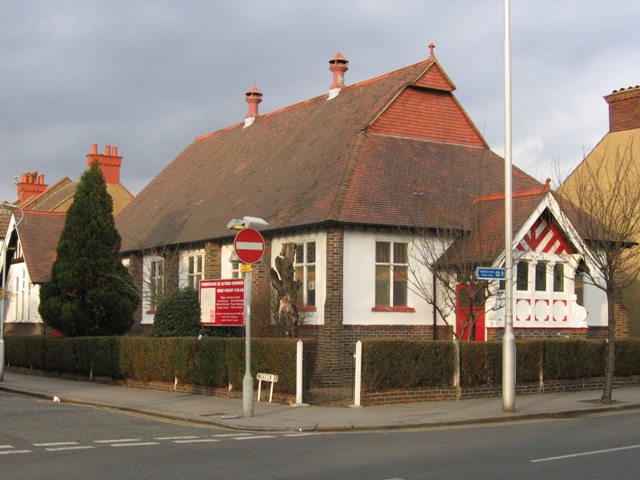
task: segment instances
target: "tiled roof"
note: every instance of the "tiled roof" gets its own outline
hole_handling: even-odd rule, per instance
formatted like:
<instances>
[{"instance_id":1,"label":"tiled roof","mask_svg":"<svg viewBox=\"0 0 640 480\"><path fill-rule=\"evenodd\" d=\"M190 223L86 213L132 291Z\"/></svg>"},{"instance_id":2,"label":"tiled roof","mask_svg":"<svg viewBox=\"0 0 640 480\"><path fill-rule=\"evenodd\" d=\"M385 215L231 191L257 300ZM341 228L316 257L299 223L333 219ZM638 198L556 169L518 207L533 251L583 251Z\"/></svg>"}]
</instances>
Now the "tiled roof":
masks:
<instances>
[{"instance_id":1,"label":"tiled roof","mask_svg":"<svg viewBox=\"0 0 640 480\"><path fill-rule=\"evenodd\" d=\"M17 229L30 277L33 283L44 283L50 278L52 266L56 258L56 250L65 223L66 213L48 212L29 210L24 210L24 218L19 224Z\"/></svg>"},{"instance_id":2,"label":"tiled roof","mask_svg":"<svg viewBox=\"0 0 640 480\"><path fill-rule=\"evenodd\" d=\"M157 245L195 242L231 236L225 226L230 219L250 215L264 218L270 225L268 229L283 229L333 222L394 227L433 224L436 212L446 211L453 227L464 226L463 206L478 195L503 191L503 160L487 148L484 140L451 93L454 87L437 62L432 58L377 78L343 88L338 96L328 101L325 95L258 117L251 126L242 129L244 122L198 138L162 171L117 217L117 225L123 240L122 251L131 251ZM526 189L539 187L540 183L516 168L514 172L514 188Z\"/></svg>"},{"instance_id":3,"label":"tiled roof","mask_svg":"<svg viewBox=\"0 0 640 480\"><path fill-rule=\"evenodd\" d=\"M73 181L67 177L64 177L46 190L46 191L34 197L27 200L22 206L23 209L58 212L66 212L72 203L78 183L78 181ZM116 215L130 202L133 196L122 184L106 184L107 190L113 201L113 214Z\"/></svg>"},{"instance_id":4,"label":"tiled roof","mask_svg":"<svg viewBox=\"0 0 640 480\"><path fill-rule=\"evenodd\" d=\"M72 202L76 187L76 183L67 177L64 177L46 190L38 195L30 198L21 205L23 209L47 211L66 211L68 205Z\"/></svg>"}]
</instances>

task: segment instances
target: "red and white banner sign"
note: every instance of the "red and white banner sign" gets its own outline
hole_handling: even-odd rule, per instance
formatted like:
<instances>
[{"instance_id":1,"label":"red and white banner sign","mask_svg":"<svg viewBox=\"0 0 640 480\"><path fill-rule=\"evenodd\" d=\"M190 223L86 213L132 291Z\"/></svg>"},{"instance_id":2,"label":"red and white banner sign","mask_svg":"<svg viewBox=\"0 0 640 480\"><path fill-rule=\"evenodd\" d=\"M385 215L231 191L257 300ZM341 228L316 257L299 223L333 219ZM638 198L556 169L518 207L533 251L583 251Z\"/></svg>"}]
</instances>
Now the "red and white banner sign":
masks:
<instances>
[{"instance_id":1,"label":"red and white banner sign","mask_svg":"<svg viewBox=\"0 0 640 480\"><path fill-rule=\"evenodd\" d=\"M202 324L210 326L244 326L244 279L214 279L200 281L200 292L201 320Z\"/></svg>"}]
</instances>

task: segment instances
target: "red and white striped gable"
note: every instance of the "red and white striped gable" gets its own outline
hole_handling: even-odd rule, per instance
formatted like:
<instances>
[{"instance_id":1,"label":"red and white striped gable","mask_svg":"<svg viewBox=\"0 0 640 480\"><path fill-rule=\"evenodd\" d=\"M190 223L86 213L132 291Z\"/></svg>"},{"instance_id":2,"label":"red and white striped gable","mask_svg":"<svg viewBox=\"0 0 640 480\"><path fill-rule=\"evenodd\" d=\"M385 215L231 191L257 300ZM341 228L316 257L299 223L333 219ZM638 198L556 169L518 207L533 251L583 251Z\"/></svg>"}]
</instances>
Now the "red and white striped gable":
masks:
<instances>
[{"instance_id":1,"label":"red and white striped gable","mask_svg":"<svg viewBox=\"0 0 640 480\"><path fill-rule=\"evenodd\" d=\"M557 254L570 253L570 248L568 243L555 224L550 222L541 216L533 225L529 232L523 238L516 248L521 251L532 251L540 253L548 253Z\"/></svg>"}]
</instances>

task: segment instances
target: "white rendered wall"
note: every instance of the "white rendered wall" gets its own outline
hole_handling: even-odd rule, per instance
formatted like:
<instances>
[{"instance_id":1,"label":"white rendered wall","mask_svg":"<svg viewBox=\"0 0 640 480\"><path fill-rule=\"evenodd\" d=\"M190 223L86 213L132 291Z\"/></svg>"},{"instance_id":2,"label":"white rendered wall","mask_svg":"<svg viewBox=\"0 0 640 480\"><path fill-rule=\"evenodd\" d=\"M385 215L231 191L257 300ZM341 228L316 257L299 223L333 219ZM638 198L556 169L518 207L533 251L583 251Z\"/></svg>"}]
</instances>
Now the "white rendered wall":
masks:
<instances>
[{"instance_id":1,"label":"white rendered wall","mask_svg":"<svg viewBox=\"0 0 640 480\"><path fill-rule=\"evenodd\" d=\"M344 325L433 325L433 307L409 290L408 295L408 305L414 311L371 311L375 305L375 263L376 241L383 241L408 242L400 233L396 234L369 231L344 231ZM409 245L409 256L411 259L411 245ZM429 277L425 271L424 277Z\"/></svg>"}]
</instances>

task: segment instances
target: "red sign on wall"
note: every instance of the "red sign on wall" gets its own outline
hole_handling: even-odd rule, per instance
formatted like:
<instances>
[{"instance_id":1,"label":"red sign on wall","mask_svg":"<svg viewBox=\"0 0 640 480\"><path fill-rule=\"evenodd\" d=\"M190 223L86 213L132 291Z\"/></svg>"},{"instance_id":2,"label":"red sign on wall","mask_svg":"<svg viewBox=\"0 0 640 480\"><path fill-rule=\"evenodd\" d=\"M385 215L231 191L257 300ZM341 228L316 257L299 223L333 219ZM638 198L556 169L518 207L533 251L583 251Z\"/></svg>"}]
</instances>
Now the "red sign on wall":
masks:
<instances>
[{"instance_id":1,"label":"red sign on wall","mask_svg":"<svg viewBox=\"0 0 640 480\"><path fill-rule=\"evenodd\" d=\"M244 326L244 279L214 279L200 281L200 293L201 321L203 325L214 326Z\"/></svg>"}]
</instances>

